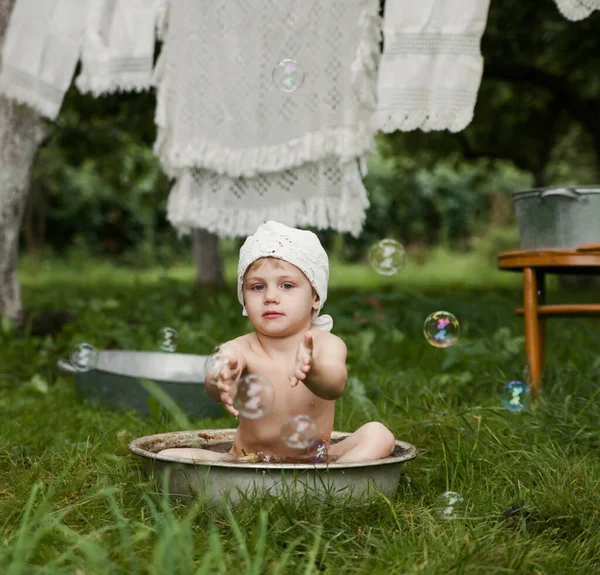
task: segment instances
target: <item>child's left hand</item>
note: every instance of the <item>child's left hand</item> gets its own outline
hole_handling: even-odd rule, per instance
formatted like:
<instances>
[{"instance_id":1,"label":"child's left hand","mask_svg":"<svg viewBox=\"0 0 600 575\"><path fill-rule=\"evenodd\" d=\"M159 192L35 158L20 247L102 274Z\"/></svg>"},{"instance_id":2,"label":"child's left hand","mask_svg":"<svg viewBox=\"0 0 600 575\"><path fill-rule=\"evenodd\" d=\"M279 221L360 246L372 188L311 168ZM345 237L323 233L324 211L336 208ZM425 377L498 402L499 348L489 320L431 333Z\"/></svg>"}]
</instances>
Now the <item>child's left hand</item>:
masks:
<instances>
[{"instance_id":1,"label":"child's left hand","mask_svg":"<svg viewBox=\"0 0 600 575\"><path fill-rule=\"evenodd\" d=\"M311 331L307 331L304 336L303 343L300 344L296 356L294 369L289 377L292 387L298 386L299 382L305 380L311 368L313 359L313 336Z\"/></svg>"}]
</instances>

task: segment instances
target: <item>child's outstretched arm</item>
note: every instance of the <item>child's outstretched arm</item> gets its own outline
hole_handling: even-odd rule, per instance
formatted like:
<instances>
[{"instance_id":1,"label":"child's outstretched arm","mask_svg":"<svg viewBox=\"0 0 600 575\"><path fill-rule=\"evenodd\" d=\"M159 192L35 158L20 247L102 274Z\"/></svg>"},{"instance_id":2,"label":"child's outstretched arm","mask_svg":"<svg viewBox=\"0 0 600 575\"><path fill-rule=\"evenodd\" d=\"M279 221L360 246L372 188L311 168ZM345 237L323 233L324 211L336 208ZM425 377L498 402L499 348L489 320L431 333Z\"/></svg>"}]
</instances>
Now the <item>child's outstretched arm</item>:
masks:
<instances>
[{"instance_id":1,"label":"child's outstretched arm","mask_svg":"<svg viewBox=\"0 0 600 575\"><path fill-rule=\"evenodd\" d=\"M347 383L347 371L346 367L347 349L343 341L338 337L332 334L325 334L319 338L319 343L315 344L315 349L306 354L302 361L302 365L296 367L291 377L293 387L301 381L316 395L322 399L335 400L341 396ZM312 341L312 332L306 332L304 347L311 348L305 344Z\"/></svg>"}]
</instances>

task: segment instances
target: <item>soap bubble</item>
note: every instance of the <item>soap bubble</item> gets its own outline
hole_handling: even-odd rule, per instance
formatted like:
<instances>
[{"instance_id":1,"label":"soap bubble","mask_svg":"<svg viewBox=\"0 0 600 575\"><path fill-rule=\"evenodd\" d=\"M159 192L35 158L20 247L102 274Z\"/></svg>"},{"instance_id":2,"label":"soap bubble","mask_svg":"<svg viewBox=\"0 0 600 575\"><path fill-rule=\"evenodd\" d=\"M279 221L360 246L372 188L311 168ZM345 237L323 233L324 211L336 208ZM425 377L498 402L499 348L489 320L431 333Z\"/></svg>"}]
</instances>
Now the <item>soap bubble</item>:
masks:
<instances>
[{"instance_id":1,"label":"soap bubble","mask_svg":"<svg viewBox=\"0 0 600 575\"><path fill-rule=\"evenodd\" d=\"M158 346L161 350L168 352L173 352L176 350L178 341L178 333L175 329L168 327L160 329L157 340Z\"/></svg>"},{"instance_id":2,"label":"soap bubble","mask_svg":"<svg viewBox=\"0 0 600 575\"><path fill-rule=\"evenodd\" d=\"M515 380L510 382L504 387L502 399L503 403L508 410L512 412L519 412L523 410L528 406L530 397L530 391L528 386L524 382Z\"/></svg>"},{"instance_id":3,"label":"soap bubble","mask_svg":"<svg viewBox=\"0 0 600 575\"><path fill-rule=\"evenodd\" d=\"M305 449L311 446L317 440L318 432L318 428L316 423L309 415L298 415L288 419L281 429L280 436L283 441L291 448L296 449Z\"/></svg>"},{"instance_id":4,"label":"soap bubble","mask_svg":"<svg viewBox=\"0 0 600 575\"><path fill-rule=\"evenodd\" d=\"M267 378L256 374L249 374L242 378L237 388L233 402L233 407L238 411L240 415L249 419L257 419L266 415L270 410L274 402L275 392L273 385Z\"/></svg>"},{"instance_id":5,"label":"soap bubble","mask_svg":"<svg viewBox=\"0 0 600 575\"><path fill-rule=\"evenodd\" d=\"M296 60L290 59L285 59L281 61L274 67L272 75L273 81L279 90L286 92L292 92L297 90L303 85L305 78L305 74L300 65Z\"/></svg>"},{"instance_id":6,"label":"soap bubble","mask_svg":"<svg viewBox=\"0 0 600 575\"><path fill-rule=\"evenodd\" d=\"M209 384L216 385L221 372L231 358L236 358L237 356L233 346L226 344L221 344L215 348L212 354L207 357L204 366L204 380L205 384ZM239 377L239 361L238 363L238 369L232 370L230 382L235 382Z\"/></svg>"},{"instance_id":7,"label":"soap bubble","mask_svg":"<svg viewBox=\"0 0 600 575\"><path fill-rule=\"evenodd\" d=\"M221 371L227 362L227 358L224 356L216 353L208 356L206 359L203 370L204 372L204 383L207 384L216 385Z\"/></svg>"},{"instance_id":8,"label":"soap bubble","mask_svg":"<svg viewBox=\"0 0 600 575\"><path fill-rule=\"evenodd\" d=\"M96 368L98 363L99 356L99 352L95 349L93 345L87 343L83 343L76 346L73 350L70 356L70 363L78 372L86 372Z\"/></svg>"},{"instance_id":9,"label":"soap bubble","mask_svg":"<svg viewBox=\"0 0 600 575\"><path fill-rule=\"evenodd\" d=\"M308 453L314 463L327 463L329 460L328 450L329 448L329 443L326 441L317 441L308 446Z\"/></svg>"},{"instance_id":10,"label":"soap bubble","mask_svg":"<svg viewBox=\"0 0 600 575\"><path fill-rule=\"evenodd\" d=\"M380 275L389 276L393 275L405 267L406 259L405 249L398 241L391 239L384 239L371 246L369 253L369 261L372 268Z\"/></svg>"},{"instance_id":11,"label":"soap bubble","mask_svg":"<svg viewBox=\"0 0 600 575\"><path fill-rule=\"evenodd\" d=\"M432 346L440 348L445 348L455 344L458 339L460 332L460 326L456 317L451 313L444 311L437 311L428 316L425 321L423 329L425 337Z\"/></svg>"},{"instance_id":12,"label":"soap bubble","mask_svg":"<svg viewBox=\"0 0 600 575\"><path fill-rule=\"evenodd\" d=\"M464 499L458 492L446 491L437 498L435 506L435 512L441 519L448 520L456 519L464 513Z\"/></svg>"}]
</instances>

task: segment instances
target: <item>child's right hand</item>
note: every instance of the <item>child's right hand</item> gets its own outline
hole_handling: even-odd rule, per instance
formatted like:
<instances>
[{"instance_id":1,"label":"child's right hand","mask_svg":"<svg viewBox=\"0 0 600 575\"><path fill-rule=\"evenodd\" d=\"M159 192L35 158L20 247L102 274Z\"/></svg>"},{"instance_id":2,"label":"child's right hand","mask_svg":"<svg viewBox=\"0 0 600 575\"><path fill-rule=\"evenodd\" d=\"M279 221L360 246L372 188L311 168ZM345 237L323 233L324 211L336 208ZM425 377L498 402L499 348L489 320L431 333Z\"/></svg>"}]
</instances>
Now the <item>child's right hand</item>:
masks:
<instances>
[{"instance_id":1,"label":"child's right hand","mask_svg":"<svg viewBox=\"0 0 600 575\"><path fill-rule=\"evenodd\" d=\"M237 380L239 377L239 363L237 357L228 357L218 375L216 382L217 387L220 393L220 400L229 412L236 417L238 417L239 413L233 406L233 401L237 388Z\"/></svg>"}]
</instances>

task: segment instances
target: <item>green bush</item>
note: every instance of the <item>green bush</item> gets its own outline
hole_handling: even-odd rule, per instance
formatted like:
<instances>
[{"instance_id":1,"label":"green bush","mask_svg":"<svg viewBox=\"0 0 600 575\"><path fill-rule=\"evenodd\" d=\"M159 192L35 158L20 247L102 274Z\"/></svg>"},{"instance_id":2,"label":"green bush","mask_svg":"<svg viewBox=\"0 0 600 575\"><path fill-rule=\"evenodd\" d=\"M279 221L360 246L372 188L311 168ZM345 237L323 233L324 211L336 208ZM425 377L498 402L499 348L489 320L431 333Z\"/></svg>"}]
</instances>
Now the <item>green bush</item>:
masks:
<instances>
[{"instance_id":1,"label":"green bush","mask_svg":"<svg viewBox=\"0 0 600 575\"><path fill-rule=\"evenodd\" d=\"M376 155L369 159L369 172L365 179L371 205L368 211L362 234L358 239L345 234L340 256L347 261L355 261L361 259L370 245L379 239L386 237L395 238L410 249L411 245L429 246L442 243L453 249L468 249L474 236L485 234L487 229L493 224L494 205L510 203L510 194L527 186L528 180L523 174L505 165L487 162L469 163L442 160L429 170L416 160L405 158L384 159ZM324 234L329 247L333 245L332 234Z\"/></svg>"}]
</instances>

